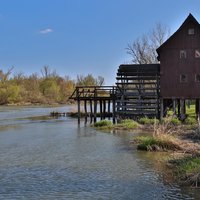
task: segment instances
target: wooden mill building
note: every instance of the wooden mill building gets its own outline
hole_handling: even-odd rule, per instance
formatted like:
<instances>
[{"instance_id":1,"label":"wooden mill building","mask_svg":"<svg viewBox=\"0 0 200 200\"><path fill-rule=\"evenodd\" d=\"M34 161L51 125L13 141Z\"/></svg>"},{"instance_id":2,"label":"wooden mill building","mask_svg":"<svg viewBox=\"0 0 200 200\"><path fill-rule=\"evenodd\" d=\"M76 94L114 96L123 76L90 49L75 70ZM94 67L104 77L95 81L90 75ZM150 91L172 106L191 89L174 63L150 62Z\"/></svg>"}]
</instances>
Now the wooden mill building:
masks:
<instances>
[{"instance_id":1,"label":"wooden mill building","mask_svg":"<svg viewBox=\"0 0 200 200\"><path fill-rule=\"evenodd\" d=\"M177 31L164 43L157 49L158 57L159 62L160 60L160 88L161 110L161 114L166 111L166 106L173 105L174 114L176 114L175 108L178 107L178 115L184 118L185 112L185 100L196 100L196 112L199 113L200 89L200 25L196 19L190 14Z\"/></svg>"},{"instance_id":2,"label":"wooden mill building","mask_svg":"<svg viewBox=\"0 0 200 200\"><path fill-rule=\"evenodd\" d=\"M196 19L190 14L189 15L177 31L162 44L157 50L159 64L144 64L120 65L117 72L115 89L113 88L109 99L109 95L106 96L107 100L113 103L112 113L118 118L135 118L143 116L162 118L166 114L167 108L172 107L174 114L184 119L185 115L185 108L186 100L194 100L196 103L196 112L200 114L200 25ZM78 101L81 101L81 92L76 91L75 95L71 97ZM90 101L94 100L96 107L98 99L95 100L95 95L98 96L96 93L93 98L90 97ZM84 100L86 100L87 95L85 95Z\"/></svg>"}]
</instances>

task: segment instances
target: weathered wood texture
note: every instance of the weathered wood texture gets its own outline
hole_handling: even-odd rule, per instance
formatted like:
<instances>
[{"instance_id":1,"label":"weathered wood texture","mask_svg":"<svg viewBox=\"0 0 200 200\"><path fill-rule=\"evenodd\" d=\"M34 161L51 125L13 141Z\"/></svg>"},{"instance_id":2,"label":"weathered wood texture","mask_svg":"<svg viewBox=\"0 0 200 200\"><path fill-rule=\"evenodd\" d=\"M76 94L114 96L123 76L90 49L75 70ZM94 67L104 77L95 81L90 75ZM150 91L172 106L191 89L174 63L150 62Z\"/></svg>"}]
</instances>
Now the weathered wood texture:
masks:
<instances>
[{"instance_id":1,"label":"weathered wood texture","mask_svg":"<svg viewBox=\"0 0 200 200\"><path fill-rule=\"evenodd\" d=\"M87 122L87 118L89 114L90 117L90 122L94 121L95 123L98 115L101 119L112 116L113 120L114 123L115 121L115 101L116 87L114 86L81 86L76 88L69 99L75 99L73 100L77 101L78 107L78 113L80 113L80 102L84 102L84 104L85 122ZM78 121L80 124L80 114L78 114ZM112 108L113 106L112 113L110 107L112 102ZM88 111L87 104L89 104L89 109Z\"/></svg>"},{"instance_id":2,"label":"weathered wood texture","mask_svg":"<svg viewBox=\"0 0 200 200\"><path fill-rule=\"evenodd\" d=\"M188 17L176 32L162 45L157 49L158 55L160 62L161 84L161 95L163 98L190 99L200 99L200 80L196 78L196 74L199 78L200 73L200 57L198 52L200 52L200 25L191 14ZM185 81L181 81L181 76L182 74L186 76ZM189 34L189 29L193 29L194 34ZM181 51L185 51L185 55L181 57Z\"/></svg>"},{"instance_id":3,"label":"weathered wood texture","mask_svg":"<svg viewBox=\"0 0 200 200\"><path fill-rule=\"evenodd\" d=\"M159 64L152 64L144 65L121 65L118 70L116 80L117 78L116 103L116 115L120 118L136 118L144 116L153 117L159 117L160 113L160 104L159 100L160 86L160 71Z\"/></svg>"}]
</instances>

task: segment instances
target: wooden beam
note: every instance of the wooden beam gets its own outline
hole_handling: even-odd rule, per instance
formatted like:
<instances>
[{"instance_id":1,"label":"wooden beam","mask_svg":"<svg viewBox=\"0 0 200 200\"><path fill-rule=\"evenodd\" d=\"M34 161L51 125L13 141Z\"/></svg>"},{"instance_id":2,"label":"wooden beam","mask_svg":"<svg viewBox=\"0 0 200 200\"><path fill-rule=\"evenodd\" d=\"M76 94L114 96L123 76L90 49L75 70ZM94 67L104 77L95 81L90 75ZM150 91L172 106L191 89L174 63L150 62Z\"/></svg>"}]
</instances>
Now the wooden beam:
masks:
<instances>
[{"instance_id":1,"label":"wooden beam","mask_svg":"<svg viewBox=\"0 0 200 200\"><path fill-rule=\"evenodd\" d=\"M80 124L81 113L80 112L80 100L77 101L78 111L78 124Z\"/></svg>"}]
</instances>

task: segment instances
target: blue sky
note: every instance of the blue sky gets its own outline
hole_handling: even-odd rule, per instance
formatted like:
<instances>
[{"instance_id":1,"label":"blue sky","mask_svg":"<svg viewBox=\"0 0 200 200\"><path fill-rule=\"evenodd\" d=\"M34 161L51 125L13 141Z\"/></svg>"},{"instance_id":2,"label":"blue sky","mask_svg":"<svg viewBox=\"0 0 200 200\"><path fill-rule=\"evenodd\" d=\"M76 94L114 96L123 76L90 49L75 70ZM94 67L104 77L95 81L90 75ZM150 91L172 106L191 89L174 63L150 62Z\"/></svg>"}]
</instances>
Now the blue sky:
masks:
<instances>
[{"instance_id":1,"label":"blue sky","mask_svg":"<svg viewBox=\"0 0 200 200\"><path fill-rule=\"evenodd\" d=\"M0 68L4 71L14 65L13 73L23 72L26 76L37 71L38 75L43 66L47 65L51 68L56 70L59 75L63 76L67 75L75 79L77 74L87 75L89 72L95 76L102 75L105 79L107 84L111 85L115 83L115 77L119 64L129 63L131 59L126 53L125 49L128 43L132 42L143 34L148 32L158 22L169 27L172 33L178 28L191 12L200 23L200 0L101 0L0 0Z\"/></svg>"}]
</instances>

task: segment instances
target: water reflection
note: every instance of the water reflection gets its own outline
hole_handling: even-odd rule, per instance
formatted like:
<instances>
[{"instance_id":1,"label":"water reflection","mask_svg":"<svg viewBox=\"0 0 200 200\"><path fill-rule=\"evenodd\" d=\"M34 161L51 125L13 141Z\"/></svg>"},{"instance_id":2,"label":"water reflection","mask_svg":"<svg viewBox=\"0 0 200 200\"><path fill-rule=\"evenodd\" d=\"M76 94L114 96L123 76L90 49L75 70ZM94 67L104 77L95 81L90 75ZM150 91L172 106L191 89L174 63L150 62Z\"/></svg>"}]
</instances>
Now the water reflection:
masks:
<instances>
[{"instance_id":1,"label":"water reflection","mask_svg":"<svg viewBox=\"0 0 200 200\"><path fill-rule=\"evenodd\" d=\"M191 190L182 189L181 187L174 183L172 179L162 171L166 171L160 160L163 156L158 157L151 153L142 152L138 152L134 146L129 146L128 141L131 136L129 133L125 134L113 134L100 132L95 130L89 126L85 126L84 122L78 127L76 119L64 118L54 119L34 118L34 116L44 116L44 113L49 112L49 108L23 108L22 110L16 111L14 117L12 110L1 111L2 116L7 116L8 121L4 122L3 117L0 117L1 126L12 126L19 125L20 128L14 128L0 129L0 199L102 199L185 199L193 199L198 196ZM23 120L18 120L18 118L23 118Z\"/></svg>"}]
</instances>

